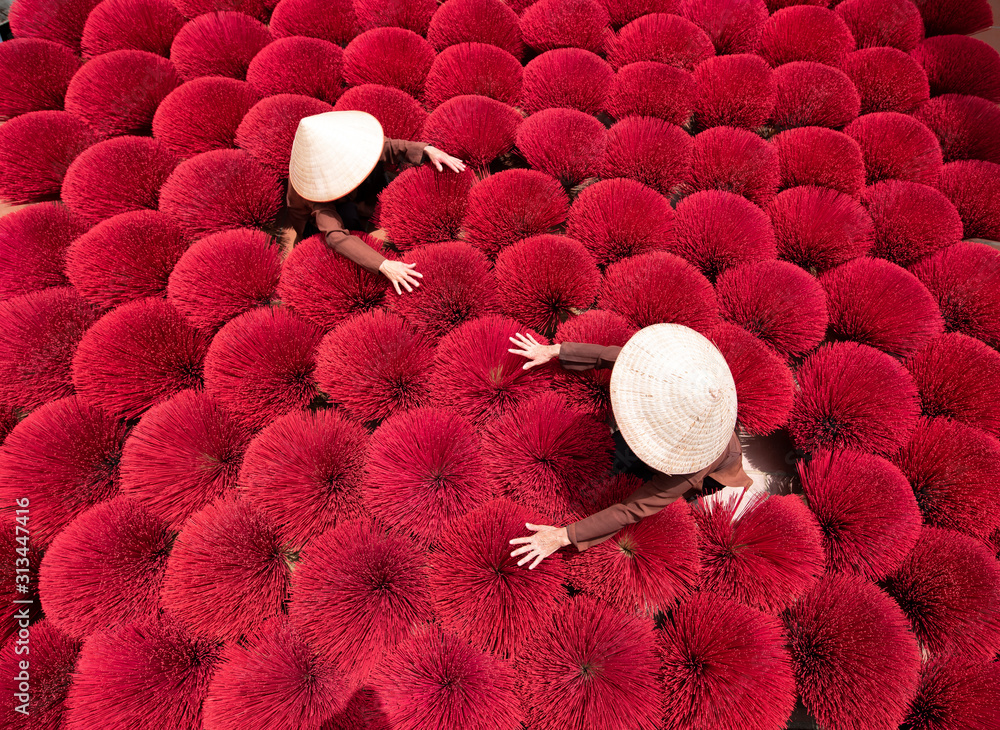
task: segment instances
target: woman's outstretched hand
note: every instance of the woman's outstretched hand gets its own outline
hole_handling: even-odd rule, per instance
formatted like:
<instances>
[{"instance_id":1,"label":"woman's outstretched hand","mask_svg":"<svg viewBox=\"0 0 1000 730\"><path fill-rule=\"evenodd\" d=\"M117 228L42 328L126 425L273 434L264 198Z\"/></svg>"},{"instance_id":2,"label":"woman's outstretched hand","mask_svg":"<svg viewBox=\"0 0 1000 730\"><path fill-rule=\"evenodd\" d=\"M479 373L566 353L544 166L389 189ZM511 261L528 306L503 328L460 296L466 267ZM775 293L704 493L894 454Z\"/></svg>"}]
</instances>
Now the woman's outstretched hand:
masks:
<instances>
[{"instance_id":1,"label":"woman's outstretched hand","mask_svg":"<svg viewBox=\"0 0 1000 730\"><path fill-rule=\"evenodd\" d=\"M435 147L429 145L423 150L426 156L439 172L443 171L443 165L455 172L462 172L467 168L461 159L452 156Z\"/></svg>"},{"instance_id":2,"label":"woman's outstretched hand","mask_svg":"<svg viewBox=\"0 0 1000 730\"><path fill-rule=\"evenodd\" d=\"M407 292L412 292L414 287L419 287L420 284L416 277L422 278L423 275L415 270L416 263L407 263L387 259L380 265L379 270L392 283L398 295L402 294L400 285L404 286Z\"/></svg>"},{"instance_id":3,"label":"woman's outstretched hand","mask_svg":"<svg viewBox=\"0 0 1000 730\"><path fill-rule=\"evenodd\" d=\"M527 369L544 364L560 354L560 345L542 345L530 335L517 334L509 338L511 342L522 349L509 349L508 352L528 358L529 362L524 364L523 369Z\"/></svg>"},{"instance_id":4,"label":"woman's outstretched hand","mask_svg":"<svg viewBox=\"0 0 1000 730\"><path fill-rule=\"evenodd\" d=\"M513 551L510 557L516 557L521 554L526 554L516 565L520 565L533 560L528 568L533 569L544 559L562 547L570 544L566 528L558 528L551 526L535 525L530 523L526 523L527 528L536 532L531 536L511 539L509 544L523 544L523 546Z\"/></svg>"}]
</instances>

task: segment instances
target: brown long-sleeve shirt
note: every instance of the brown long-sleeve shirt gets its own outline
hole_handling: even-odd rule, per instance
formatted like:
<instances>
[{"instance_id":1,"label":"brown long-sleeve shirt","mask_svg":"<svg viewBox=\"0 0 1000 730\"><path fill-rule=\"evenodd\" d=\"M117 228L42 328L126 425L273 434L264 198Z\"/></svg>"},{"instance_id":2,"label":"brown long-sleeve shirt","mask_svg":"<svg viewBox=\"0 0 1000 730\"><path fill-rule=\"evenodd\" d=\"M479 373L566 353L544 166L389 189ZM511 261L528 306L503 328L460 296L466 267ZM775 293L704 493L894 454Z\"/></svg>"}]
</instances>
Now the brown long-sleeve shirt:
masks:
<instances>
[{"instance_id":1,"label":"brown long-sleeve shirt","mask_svg":"<svg viewBox=\"0 0 1000 730\"><path fill-rule=\"evenodd\" d=\"M742 468L742 449L735 430L725 450L707 467L693 474L670 475L658 473L623 501L567 526L567 533L572 545L580 552L612 537L621 529L656 513L691 492L701 492L705 478L710 477L725 486L746 487L751 485L752 481ZM622 348L579 343L561 343L559 361L564 369L580 371L596 368L612 368Z\"/></svg>"},{"instance_id":2,"label":"brown long-sleeve shirt","mask_svg":"<svg viewBox=\"0 0 1000 730\"><path fill-rule=\"evenodd\" d=\"M318 202L306 200L289 183L286 199L287 211L286 223L296 230L296 241L300 240L310 216L314 216L317 228L323 234L326 245L376 275L385 258L346 228L336 208L336 201ZM414 166L421 163L427 143L390 139L386 138L379 162L400 168Z\"/></svg>"}]
</instances>

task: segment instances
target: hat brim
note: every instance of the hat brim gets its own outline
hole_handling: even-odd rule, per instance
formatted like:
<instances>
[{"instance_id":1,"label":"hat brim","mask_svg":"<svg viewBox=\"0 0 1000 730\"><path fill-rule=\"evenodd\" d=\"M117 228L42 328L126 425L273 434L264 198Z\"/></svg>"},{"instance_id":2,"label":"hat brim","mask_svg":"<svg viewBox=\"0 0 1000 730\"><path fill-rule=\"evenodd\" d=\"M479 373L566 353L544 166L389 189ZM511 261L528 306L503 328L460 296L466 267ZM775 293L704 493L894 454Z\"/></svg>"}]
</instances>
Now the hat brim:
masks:
<instances>
[{"instance_id":1,"label":"hat brim","mask_svg":"<svg viewBox=\"0 0 1000 730\"><path fill-rule=\"evenodd\" d=\"M691 329L678 324L657 324L639 331L622 348L611 374L611 400L616 422L627 444L642 461L654 469L669 474L690 474L706 468L724 452L736 425L737 404L735 383L723 355L707 338Z\"/></svg>"},{"instance_id":2,"label":"hat brim","mask_svg":"<svg viewBox=\"0 0 1000 730\"><path fill-rule=\"evenodd\" d=\"M345 196L358 187L371 173L381 158L384 146L384 135L381 125L375 117L364 112L352 111L340 111L314 115L301 120L294 139L289 164L289 183L305 199L320 202L335 200Z\"/></svg>"}]
</instances>

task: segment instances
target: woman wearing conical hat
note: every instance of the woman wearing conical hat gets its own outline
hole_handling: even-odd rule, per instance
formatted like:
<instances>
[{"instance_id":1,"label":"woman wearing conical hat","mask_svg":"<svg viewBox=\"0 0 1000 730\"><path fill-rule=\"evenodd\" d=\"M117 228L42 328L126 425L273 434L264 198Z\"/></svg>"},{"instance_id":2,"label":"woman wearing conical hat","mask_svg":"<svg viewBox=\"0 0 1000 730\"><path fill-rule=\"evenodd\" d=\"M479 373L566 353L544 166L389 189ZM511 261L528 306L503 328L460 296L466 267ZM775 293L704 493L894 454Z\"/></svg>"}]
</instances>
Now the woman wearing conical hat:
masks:
<instances>
[{"instance_id":1,"label":"woman wearing conical hat","mask_svg":"<svg viewBox=\"0 0 1000 730\"><path fill-rule=\"evenodd\" d=\"M514 539L510 543L523 545L511 553L532 568L561 547L572 545L580 552L613 537L621 528L654 514L681 498L701 491L706 476L726 486L747 488L753 483L742 468L742 450L735 430L737 407L735 383L723 355L709 340L695 331L678 324L657 324L638 331L622 348L579 343L541 345L532 337L520 334L510 338L517 348L509 351L528 358L525 369L541 365L556 357L563 368L577 371L612 368L610 387L613 416L628 448L652 471L652 477L625 500L565 527L527 524L533 535Z\"/></svg>"},{"instance_id":2,"label":"woman wearing conical hat","mask_svg":"<svg viewBox=\"0 0 1000 730\"><path fill-rule=\"evenodd\" d=\"M402 287L409 293L422 275L415 270L416 264L388 260L356 236L350 234L350 230L362 230L379 193L386 183L385 167L400 169L430 161L440 172L446 167L457 173L466 169L463 162L428 144L387 138L375 116L359 111L334 111L302 118L296 131L289 164L285 240L293 244L302 239L310 222L323 234L326 245L373 273L380 273L390 280L399 295Z\"/></svg>"}]
</instances>

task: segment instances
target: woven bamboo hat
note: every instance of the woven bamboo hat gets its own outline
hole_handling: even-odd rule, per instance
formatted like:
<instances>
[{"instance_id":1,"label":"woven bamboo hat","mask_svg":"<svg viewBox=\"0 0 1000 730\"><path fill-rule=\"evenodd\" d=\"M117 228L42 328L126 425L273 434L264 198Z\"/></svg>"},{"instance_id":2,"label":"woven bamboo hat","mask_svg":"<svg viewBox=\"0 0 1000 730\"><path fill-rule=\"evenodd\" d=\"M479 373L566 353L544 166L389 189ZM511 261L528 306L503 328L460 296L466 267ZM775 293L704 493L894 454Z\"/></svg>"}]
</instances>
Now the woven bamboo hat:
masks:
<instances>
[{"instance_id":1,"label":"woven bamboo hat","mask_svg":"<svg viewBox=\"0 0 1000 730\"><path fill-rule=\"evenodd\" d=\"M289 165L289 182L303 198L318 202L334 200L342 197L358 187L372 171L381 157L384 140L381 124L374 116L362 111L332 111L302 118L297 128L292 147Z\"/></svg>"},{"instance_id":2,"label":"woven bamboo hat","mask_svg":"<svg viewBox=\"0 0 1000 730\"><path fill-rule=\"evenodd\" d=\"M668 474L686 474L696 472L710 464L721 455L730 439L736 423L737 405L735 383L724 357L711 341L692 329L678 324L657 324L642 329L629 339L616 359L611 375L610 388L613 411L622 436L638 457L652 468Z\"/></svg>"}]
</instances>

